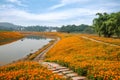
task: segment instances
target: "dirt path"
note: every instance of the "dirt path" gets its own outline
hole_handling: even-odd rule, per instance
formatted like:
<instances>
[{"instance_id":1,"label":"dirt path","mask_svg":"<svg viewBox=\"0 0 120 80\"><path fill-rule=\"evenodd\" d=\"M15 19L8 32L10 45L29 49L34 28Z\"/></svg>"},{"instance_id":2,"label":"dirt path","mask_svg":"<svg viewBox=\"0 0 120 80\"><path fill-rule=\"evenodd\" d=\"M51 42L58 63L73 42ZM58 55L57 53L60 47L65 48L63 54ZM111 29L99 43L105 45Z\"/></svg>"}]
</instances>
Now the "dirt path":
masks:
<instances>
[{"instance_id":1,"label":"dirt path","mask_svg":"<svg viewBox=\"0 0 120 80\"><path fill-rule=\"evenodd\" d=\"M101 43L112 46L120 47L119 45L117 45L105 42L91 38L85 36L81 36L81 38L90 40L96 42Z\"/></svg>"},{"instance_id":2,"label":"dirt path","mask_svg":"<svg viewBox=\"0 0 120 80\"><path fill-rule=\"evenodd\" d=\"M43 61L44 58L47 52L60 40L60 38L56 38L58 39L54 42L54 44L49 47L42 52L36 57L32 60L36 61Z\"/></svg>"}]
</instances>

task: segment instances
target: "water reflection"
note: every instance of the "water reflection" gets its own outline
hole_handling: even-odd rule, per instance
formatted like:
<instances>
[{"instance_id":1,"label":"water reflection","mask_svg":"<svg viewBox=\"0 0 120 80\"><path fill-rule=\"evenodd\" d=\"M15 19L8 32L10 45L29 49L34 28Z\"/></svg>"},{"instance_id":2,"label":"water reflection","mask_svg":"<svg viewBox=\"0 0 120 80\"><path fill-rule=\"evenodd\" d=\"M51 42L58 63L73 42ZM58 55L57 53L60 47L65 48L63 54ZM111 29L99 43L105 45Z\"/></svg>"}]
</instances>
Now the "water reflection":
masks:
<instances>
[{"instance_id":1,"label":"water reflection","mask_svg":"<svg viewBox=\"0 0 120 80\"><path fill-rule=\"evenodd\" d=\"M25 38L30 39L36 39L37 40L42 39L46 39L46 37L38 36L28 36Z\"/></svg>"},{"instance_id":2,"label":"water reflection","mask_svg":"<svg viewBox=\"0 0 120 80\"><path fill-rule=\"evenodd\" d=\"M27 36L27 37L12 43L0 46L0 65L6 64L18 59L19 59L27 55L36 51L41 48L45 45L48 44L51 39L43 37L37 36Z\"/></svg>"}]
</instances>

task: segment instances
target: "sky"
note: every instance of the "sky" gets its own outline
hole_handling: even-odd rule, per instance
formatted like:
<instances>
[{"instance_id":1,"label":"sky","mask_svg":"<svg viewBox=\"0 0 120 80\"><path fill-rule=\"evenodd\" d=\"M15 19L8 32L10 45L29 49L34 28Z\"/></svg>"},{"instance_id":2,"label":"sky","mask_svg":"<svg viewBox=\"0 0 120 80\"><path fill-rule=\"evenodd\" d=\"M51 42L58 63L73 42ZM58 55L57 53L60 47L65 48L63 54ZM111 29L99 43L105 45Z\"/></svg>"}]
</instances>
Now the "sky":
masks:
<instances>
[{"instance_id":1,"label":"sky","mask_svg":"<svg viewBox=\"0 0 120 80\"><path fill-rule=\"evenodd\" d=\"M79 25L81 24L85 24L92 25L92 22L95 17L97 17L95 14L99 12L99 13L103 13L105 12L109 13L116 12L120 11L120 0L0 0L0 22L9 22L14 24L26 26L35 25L58 26L73 24Z\"/></svg>"}]
</instances>

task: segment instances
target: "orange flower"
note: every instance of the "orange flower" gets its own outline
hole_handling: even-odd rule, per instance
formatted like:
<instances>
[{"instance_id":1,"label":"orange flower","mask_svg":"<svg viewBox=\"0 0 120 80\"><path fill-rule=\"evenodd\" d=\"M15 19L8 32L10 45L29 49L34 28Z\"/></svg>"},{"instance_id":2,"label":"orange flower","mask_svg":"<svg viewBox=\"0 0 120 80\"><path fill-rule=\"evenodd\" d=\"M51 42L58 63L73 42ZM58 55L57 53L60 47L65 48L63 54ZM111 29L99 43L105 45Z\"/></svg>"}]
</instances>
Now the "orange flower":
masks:
<instances>
[{"instance_id":1,"label":"orange flower","mask_svg":"<svg viewBox=\"0 0 120 80\"><path fill-rule=\"evenodd\" d=\"M46 57L46 61L51 61L56 62L60 64L70 68L77 72L81 75L87 75L88 77L92 77L94 75L95 80L97 77L98 79L101 78L107 80L111 79L116 79L116 80L120 79L118 76L120 75L120 69L119 71L120 65L119 59L120 60L118 56L120 52L120 47L111 46L100 43L95 42L85 39L81 38L82 34L58 34L62 36L60 41L47 53ZM114 41L119 43L120 41L116 41L116 39L112 39L111 37L111 42ZM105 40L104 38L100 38L100 40L104 39ZM86 34L85 36L87 36ZM115 66L116 65L118 66Z\"/></svg>"}]
</instances>

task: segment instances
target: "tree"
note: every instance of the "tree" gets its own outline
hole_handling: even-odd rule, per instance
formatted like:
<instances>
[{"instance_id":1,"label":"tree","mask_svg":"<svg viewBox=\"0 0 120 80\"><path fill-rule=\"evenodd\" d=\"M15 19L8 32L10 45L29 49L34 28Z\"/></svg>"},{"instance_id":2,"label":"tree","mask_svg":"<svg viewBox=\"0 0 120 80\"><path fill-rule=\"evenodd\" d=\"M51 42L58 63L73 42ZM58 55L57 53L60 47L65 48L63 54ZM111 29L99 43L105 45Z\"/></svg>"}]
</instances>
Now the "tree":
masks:
<instances>
[{"instance_id":1,"label":"tree","mask_svg":"<svg viewBox=\"0 0 120 80\"><path fill-rule=\"evenodd\" d=\"M119 37L120 37L120 12L116 13L112 13L113 18L114 17L115 29L115 35Z\"/></svg>"},{"instance_id":2,"label":"tree","mask_svg":"<svg viewBox=\"0 0 120 80\"><path fill-rule=\"evenodd\" d=\"M96 34L97 32L99 36L103 35L105 37L110 37L115 34L118 36L120 36L120 22L119 24L120 20L120 12L118 13L111 13L113 14L102 13L104 14L100 13L95 14L98 15L98 18L95 18L93 21L93 25L94 29L96 32Z\"/></svg>"},{"instance_id":3,"label":"tree","mask_svg":"<svg viewBox=\"0 0 120 80\"><path fill-rule=\"evenodd\" d=\"M89 27L90 30L89 31L93 29L90 29L92 27L88 25L82 24L77 26L77 25L74 24L73 25L67 25L67 26L65 26L64 25L59 29L59 32L67 32L67 33L71 33L71 32L82 32L82 33L89 30L86 30Z\"/></svg>"}]
</instances>

